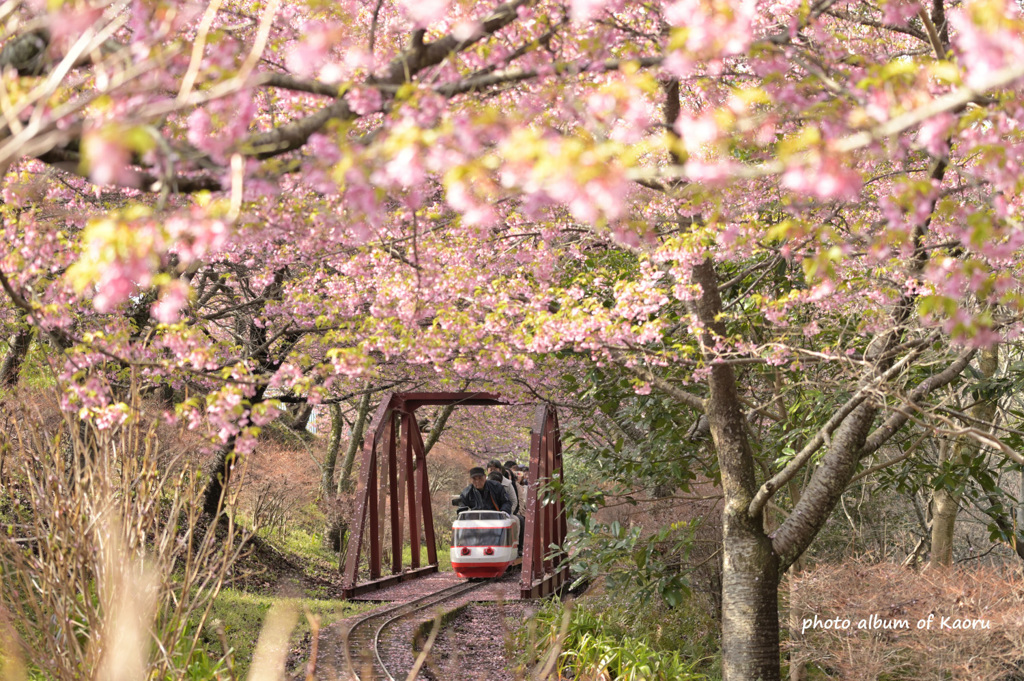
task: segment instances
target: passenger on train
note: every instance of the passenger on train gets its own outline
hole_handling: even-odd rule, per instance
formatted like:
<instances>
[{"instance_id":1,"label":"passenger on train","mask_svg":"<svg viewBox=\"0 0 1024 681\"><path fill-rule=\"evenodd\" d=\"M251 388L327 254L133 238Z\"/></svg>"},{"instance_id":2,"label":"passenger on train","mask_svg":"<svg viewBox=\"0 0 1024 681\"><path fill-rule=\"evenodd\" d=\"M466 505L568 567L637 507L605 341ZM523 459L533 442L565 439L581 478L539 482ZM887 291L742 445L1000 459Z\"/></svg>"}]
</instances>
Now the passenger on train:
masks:
<instances>
[{"instance_id":1,"label":"passenger on train","mask_svg":"<svg viewBox=\"0 0 1024 681\"><path fill-rule=\"evenodd\" d=\"M518 519L519 543L519 555L522 555L525 525L525 515L524 517L525 506L519 501L522 497L518 486L514 483L512 474L504 468L499 460L492 460L488 462L488 469L490 476L496 476L502 485L507 496L514 499L512 515Z\"/></svg>"},{"instance_id":2,"label":"passenger on train","mask_svg":"<svg viewBox=\"0 0 1024 681\"><path fill-rule=\"evenodd\" d=\"M513 482L515 486L515 490L520 501L519 514L525 514L527 505L526 496L526 491L522 481L520 472L524 468L517 465L515 461L510 460L505 463L505 468L510 474Z\"/></svg>"},{"instance_id":3,"label":"passenger on train","mask_svg":"<svg viewBox=\"0 0 1024 681\"><path fill-rule=\"evenodd\" d=\"M487 470L489 475L489 480L491 475L496 474L497 480L502 486L507 498L512 502L512 514L517 515L521 512L521 507L518 492L509 474L498 460L494 459L489 461Z\"/></svg>"},{"instance_id":4,"label":"passenger on train","mask_svg":"<svg viewBox=\"0 0 1024 681\"><path fill-rule=\"evenodd\" d=\"M471 510L491 510L502 511L511 515L512 503L506 496L501 483L487 480L485 470L481 467L472 467L469 472L471 484L466 487L457 498L452 500L453 505L467 508Z\"/></svg>"},{"instance_id":5,"label":"passenger on train","mask_svg":"<svg viewBox=\"0 0 1024 681\"><path fill-rule=\"evenodd\" d=\"M513 480L519 485L519 479L520 477L518 464L513 460L507 460L504 465L505 469L510 472Z\"/></svg>"}]
</instances>

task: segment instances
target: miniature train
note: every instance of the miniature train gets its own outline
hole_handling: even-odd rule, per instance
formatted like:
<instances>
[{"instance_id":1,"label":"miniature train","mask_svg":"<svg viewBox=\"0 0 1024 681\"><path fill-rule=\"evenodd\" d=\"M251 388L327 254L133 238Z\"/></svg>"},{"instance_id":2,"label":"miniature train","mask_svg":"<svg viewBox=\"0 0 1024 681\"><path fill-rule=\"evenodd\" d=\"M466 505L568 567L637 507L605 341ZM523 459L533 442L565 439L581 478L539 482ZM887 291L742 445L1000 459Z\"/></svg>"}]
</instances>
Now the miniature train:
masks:
<instances>
[{"instance_id":1,"label":"miniature train","mask_svg":"<svg viewBox=\"0 0 1024 681\"><path fill-rule=\"evenodd\" d=\"M460 513L453 524L452 545L450 556L454 572L461 578L492 578L502 576L507 568L517 560L519 549L518 542L519 536L518 519L500 511L477 511L465 510Z\"/></svg>"}]
</instances>

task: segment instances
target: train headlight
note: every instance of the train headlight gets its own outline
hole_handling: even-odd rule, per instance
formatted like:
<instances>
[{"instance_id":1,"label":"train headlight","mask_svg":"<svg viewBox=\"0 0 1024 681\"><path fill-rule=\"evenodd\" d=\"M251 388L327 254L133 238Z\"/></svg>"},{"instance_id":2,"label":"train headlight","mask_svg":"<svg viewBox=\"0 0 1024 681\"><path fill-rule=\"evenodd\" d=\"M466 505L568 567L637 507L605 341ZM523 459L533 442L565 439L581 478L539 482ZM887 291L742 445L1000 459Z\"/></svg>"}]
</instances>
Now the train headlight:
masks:
<instances>
[{"instance_id":1,"label":"train headlight","mask_svg":"<svg viewBox=\"0 0 1024 681\"><path fill-rule=\"evenodd\" d=\"M465 556L470 555L471 551L468 547L463 547L461 550L461 555Z\"/></svg>"},{"instance_id":2,"label":"train headlight","mask_svg":"<svg viewBox=\"0 0 1024 681\"><path fill-rule=\"evenodd\" d=\"M489 556L494 554L494 549L491 547L486 547L484 550L484 554Z\"/></svg>"}]
</instances>

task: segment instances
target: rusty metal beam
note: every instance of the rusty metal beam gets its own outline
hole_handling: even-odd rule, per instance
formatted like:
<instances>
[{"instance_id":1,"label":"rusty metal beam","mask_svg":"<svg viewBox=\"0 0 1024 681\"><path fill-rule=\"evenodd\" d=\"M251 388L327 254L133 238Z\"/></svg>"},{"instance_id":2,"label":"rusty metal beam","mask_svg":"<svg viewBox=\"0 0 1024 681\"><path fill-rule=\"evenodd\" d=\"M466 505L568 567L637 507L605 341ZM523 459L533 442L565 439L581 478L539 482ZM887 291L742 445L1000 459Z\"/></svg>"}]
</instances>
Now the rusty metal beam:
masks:
<instances>
[{"instance_id":1,"label":"rusty metal beam","mask_svg":"<svg viewBox=\"0 0 1024 681\"><path fill-rule=\"evenodd\" d=\"M370 550L369 559L370 579L375 579L381 577L381 554L378 529L380 522L378 515L377 453L375 448L370 468L367 486L369 493L368 503L370 518Z\"/></svg>"},{"instance_id":2,"label":"rusty metal beam","mask_svg":"<svg viewBox=\"0 0 1024 681\"><path fill-rule=\"evenodd\" d=\"M549 547L555 542L556 513L559 509L560 504L551 503L542 505L545 512L545 533L543 537L545 556L544 569L545 573L550 572L554 566ZM552 482L555 476L554 453L556 435L554 431L554 424L549 412L545 421L545 431L544 436L545 444L543 454L545 462L545 482Z\"/></svg>"},{"instance_id":3,"label":"rusty metal beam","mask_svg":"<svg viewBox=\"0 0 1024 681\"><path fill-rule=\"evenodd\" d=\"M400 500L399 468L395 456L396 450L395 413L392 409L388 415L388 425L386 431L388 438L387 458L388 462L389 515L391 532L392 574L401 573L402 543L402 522Z\"/></svg>"},{"instance_id":4,"label":"rusty metal beam","mask_svg":"<svg viewBox=\"0 0 1024 681\"><path fill-rule=\"evenodd\" d=\"M371 436L368 441L376 442L380 441L388 420L387 417L389 412L393 410L393 403L396 399L396 393L385 393L381 402L370 423L369 432Z\"/></svg>"},{"instance_id":5,"label":"rusty metal beam","mask_svg":"<svg viewBox=\"0 0 1024 681\"><path fill-rule=\"evenodd\" d=\"M520 596L523 599L530 599L541 598L562 592L568 584L569 571L567 566L562 566L547 574L538 579L532 581L528 587L521 587Z\"/></svg>"},{"instance_id":6,"label":"rusty metal beam","mask_svg":"<svg viewBox=\"0 0 1024 681\"><path fill-rule=\"evenodd\" d=\"M398 470L396 513L398 521L397 539L393 539L394 552L393 557L393 572L397 574L402 571L403 561L404 536L406 524L404 515L406 511L405 504L405 496L407 488L407 477L409 473L404 453L405 445L405 438L403 433L398 449L392 452L392 461L396 463ZM401 417L396 414L396 428L401 428ZM396 441L400 440L396 436Z\"/></svg>"},{"instance_id":7,"label":"rusty metal beam","mask_svg":"<svg viewBox=\"0 0 1024 681\"><path fill-rule=\"evenodd\" d=\"M492 393L476 392L472 393L466 392L455 393L451 392L425 392L421 393L400 393L404 405L404 409L411 412L422 406L446 406L450 405L465 406L496 406L506 404L500 401L500 396Z\"/></svg>"},{"instance_id":8,"label":"rusty metal beam","mask_svg":"<svg viewBox=\"0 0 1024 681\"><path fill-rule=\"evenodd\" d=\"M428 554L428 563L438 563L436 538L432 508L425 448L419 428L413 429L413 447L416 458L419 477L418 486L424 530L424 536Z\"/></svg>"},{"instance_id":9,"label":"rusty metal beam","mask_svg":"<svg viewBox=\"0 0 1024 681\"><path fill-rule=\"evenodd\" d=\"M413 451L413 431L419 431L413 413L407 411L402 418L402 453L405 458L405 469L407 473L407 494L409 521L408 525L411 554L411 566L414 570L420 566L420 538L419 505L422 503L416 485L417 472L415 466Z\"/></svg>"},{"instance_id":10,"label":"rusty metal beam","mask_svg":"<svg viewBox=\"0 0 1024 681\"><path fill-rule=\"evenodd\" d=\"M559 482L563 482L563 476L564 470L563 465L561 440L556 411L552 410L552 417L555 436L553 440L554 444L554 453L555 469L559 478ZM559 547L563 547L567 536L567 520L564 506L562 500L559 498L557 505L558 510L555 541ZM557 565L561 565L565 561L566 557L563 552L558 558Z\"/></svg>"},{"instance_id":11,"label":"rusty metal beam","mask_svg":"<svg viewBox=\"0 0 1024 681\"><path fill-rule=\"evenodd\" d=\"M532 586L537 576L543 573L542 559L544 550L542 542L543 528L544 523L538 496L538 486L544 476L541 466L541 453L543 445L543 432L546 419L547 407L541 404L535 411L534 423L531 435L531 447L529 465L531 477L527 490L526 523L524 534L524 552L521 576L521 593L526 594L532 591Z\"/></svg>"},{"instance_id":12,"label":"rusty metal beam","mask_svg":"<svg viewBox=\"0 0 1024 681\"><path fill-rule=\"evenodd\" d=\"M370 479L370 471L375 468L375 452L376 438L371 436L365 443L357 490L357 502L353 525L347 548L344 564L344 574L343 585L352 587L357 581L358 566L367 510L367 490ZM379 407L378 414L383 410Z\"/></svg>"},{"instance_id":13,"label":"rusty metal beam","mask_svg":"<svg viewBox=\"0 0 1024 681\"><path fill-rule=\"evenodd\" d=\"M389 576L374 580L361 583L352 587L346 587L341 590L344 598L349 598L403 582L433 574L438 573L438 566L435 564L422 567L417 570L411 570L398 574Z\"/></svg>"},{"instance_id":14,"label":"rusty metal beam","mask_svg":"<svg viewBox=\"0 0 1024 681\"><path fill-rule=\"evenodd\" d=\"M354 586L358 578L359 561L365 529L369 498L369 485L371 471L375 471L377 466L376 457L377 446L394 397L394 393L386 393L371 421L368 436L364 442L363 457L356 494L356 511L353 518L352 533L349 539L343 569L343 586ZM370 534L378 532L375 528ZM375 541L371 538L371 544Z\"/></svg>"},{"instance_id":15,"label":"rusty metal beam","mask_svg":"<svg viewBox=\"0 0 1024 681\"><path fill-rule=\"evenodd\" d=\"M383 440L377 456L379 463L376 470L377 480L377 499L376 503L377 513L377 524L371 524L371 536L376 533L377 557L376 561L379 566L383 566L383 553L384 547L380 534L386 518L390 518L387 505L389 498L389 472L391 468L389 461L388 451L392 440L390 431L385 428ZM378 568L375 575L371 574L372 579L378 578L382 568Z\"/></svg>"}]
</instances>

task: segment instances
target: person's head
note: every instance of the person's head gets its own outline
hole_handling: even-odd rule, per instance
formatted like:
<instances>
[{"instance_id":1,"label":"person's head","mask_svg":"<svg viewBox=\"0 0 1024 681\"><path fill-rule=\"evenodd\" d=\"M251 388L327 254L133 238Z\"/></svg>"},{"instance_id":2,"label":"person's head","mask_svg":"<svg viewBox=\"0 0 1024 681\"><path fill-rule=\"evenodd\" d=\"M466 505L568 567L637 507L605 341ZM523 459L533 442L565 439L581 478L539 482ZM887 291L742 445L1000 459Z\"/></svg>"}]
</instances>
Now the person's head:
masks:
<instances>
[{"instance_id":1,"label":"person's head","mask_svg":"<svg viewBox=\"0 0 1024 681\"><path fill-rule=\"evenodd\" d=\"M481 467L474 467L470 469L469 473L472 485L477 489L483 489L486 478L486 471Z\"/></svg>"},{"instance_id":2,"label":"person's head","mask_svg":"<svg viewBox=\"0 0 1024 681\"><path fill-rule=\"evenodd\" d=\"M506 461L504 465L506 469L514 474L516 474L519 468L517 464L514 460Z\"/></svg>"},{"instance_id":3,"label":"person's head","mask_svg":"<svg viewBox=\"0 0 1024 681\"><path fill-rule=\"evenodd\" d=\"M496 482L501 483L503 478L502 474L497 471L493 471L488 474L487 479Z\"/></svg>"},{"instance_id":4,"label":"person's head","mask_svg":"<svg viewBox=\"0 0 1024 681\"><path fill-rule=\"evenodd\" d=\"M502 473L504 469L500 461L496 459L492 459L487 463L488 472L495 472Z\"/></svg>"}]
</instances>

